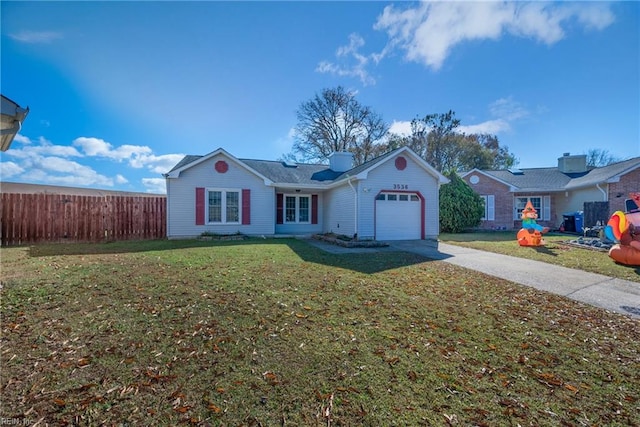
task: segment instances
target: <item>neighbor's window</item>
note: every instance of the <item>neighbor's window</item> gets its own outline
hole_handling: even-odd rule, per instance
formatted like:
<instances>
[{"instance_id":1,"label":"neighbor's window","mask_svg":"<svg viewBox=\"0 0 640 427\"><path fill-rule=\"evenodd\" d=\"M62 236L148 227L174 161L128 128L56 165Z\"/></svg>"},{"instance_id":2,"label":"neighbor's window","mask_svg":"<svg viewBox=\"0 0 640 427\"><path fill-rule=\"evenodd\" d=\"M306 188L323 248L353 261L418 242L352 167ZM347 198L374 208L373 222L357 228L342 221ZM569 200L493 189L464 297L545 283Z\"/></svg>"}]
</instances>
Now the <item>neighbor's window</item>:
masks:
<instances>
[{"instance_id":1,"label":"neighbor's window","mask_svg":"<svg viewBox=\"0 0 640 427\"><path fill-rule=\"evenodd\" d=\"M484 212L483 216L480 220L486 220L493 221L495 218L495 195L480 195L484 202Z\"/></svg>"},{"instance_id":2,"label":"neighbor's window","mask_svg":"<svg viewBox=\"0 0 640 427\"><path fill-rule=\"evenodd\" d=\"M215 190L208 190L208 223L239 223L240 219L240 190L227 190L217 189Z\"/></svg>"},{"instance_id":3,"label":"neighbor's window","mask_svg":"<svg viewBox=\"0 0 640 427\"><path fill-rule=\"evenodd\" d=\"M540 220L550 220L550 196L530 196L528 197L515 197L515 204L514 219L517 220L521 219L522 212L524 209L528 201L531 201L532 205L536 209L538 216Z\"/></svg>"},{"instance_id":4,"label":"neighbor's window","mask_svg":"<svg viewBox=\"0 0 640 427\"><path fill-rule=\"evenodd\" d=\"M287 195L285 198L285 223L309 223L310 217L310 196L306 195Z\"/></svg>"}]
</instances>

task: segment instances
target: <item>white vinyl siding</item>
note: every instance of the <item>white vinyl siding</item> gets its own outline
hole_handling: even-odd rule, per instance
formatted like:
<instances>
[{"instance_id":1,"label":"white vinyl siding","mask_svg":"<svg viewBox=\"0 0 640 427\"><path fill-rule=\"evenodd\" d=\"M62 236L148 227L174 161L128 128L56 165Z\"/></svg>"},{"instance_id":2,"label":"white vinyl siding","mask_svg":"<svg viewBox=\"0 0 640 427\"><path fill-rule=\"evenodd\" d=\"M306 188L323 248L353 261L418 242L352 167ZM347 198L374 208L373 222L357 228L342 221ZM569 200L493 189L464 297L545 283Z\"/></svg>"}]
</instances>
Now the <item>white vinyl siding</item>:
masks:
<instances>
[{"instance_id":1,"label":"white vinyl siding","mask_svg":"<svg viewBox=\"0 0 640 427\"><path fill-rule=\"evenodd\" d=\"M324 209L325 219L323 228L325 232L330 232L343 235L352 236L355 232L355 196L354 192L347 183L324 194ZM371 221L373 221L373 209L372 207Z\"/></svg>"},{"instance_id":2,"label":"white vinyl siding","mask_svg":"<svg viewBox=\"0 0 640 427\"><path fill-rule=\"evenodd\" d=\"M238 232L249 235L275 235L275 194L273 188L265 186L264 180L249 171L234 161L221 154L184 171L178 178L170 178L166 180L167 194L167 235L168 239L193 238L198 236L205 232L225 234ZM242 216L239 211L239 220L236 224L208 223L208 196L205 190L204 203L204 225L197 225L195 221L196 215L196 187L215 189L235 189L240 192L240 199L242 195L241 188L250 190L251 223L246 225L241 224ZM223 174L216 172L214 166L216 161L225 160L229 165L229 170ZM240 200L240 210L242 206L242 200Z\"/></svg>"},{"instance_id":3,"label":"white vinyl siding","mask_svg":"<svg viewBox=\"0 0 640 427\"><path fill-rule=\"evenodd\" d=\"M359 198L359 220L358 235L360 239L378 239L376 231L376 222L374 218L376 197L381 191L394 192L394 187L407 186L401 189L404 193L415 194L420 193L424 200L425 211L424 215L426 239L436 239L439 233L439 186L436 178L425 170L408 155L403 152L402 156L407 160L407 167L400 172L395 166L395 156L389 159L368 173L366 180L358 181L357 187ZM350 195L353 197L353 190ZM401 219L397 217L396 221Z\"/></svg>"}]
</instances>

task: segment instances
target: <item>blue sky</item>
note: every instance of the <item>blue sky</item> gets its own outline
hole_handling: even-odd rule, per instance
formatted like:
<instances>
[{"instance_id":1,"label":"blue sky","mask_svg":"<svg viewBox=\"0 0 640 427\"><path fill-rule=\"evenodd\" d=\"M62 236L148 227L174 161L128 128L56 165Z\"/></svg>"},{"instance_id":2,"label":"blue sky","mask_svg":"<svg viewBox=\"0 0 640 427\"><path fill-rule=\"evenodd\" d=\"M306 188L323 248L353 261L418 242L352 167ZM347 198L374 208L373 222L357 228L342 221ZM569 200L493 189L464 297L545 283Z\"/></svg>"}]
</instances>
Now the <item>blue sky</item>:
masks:
<instances>
[{"instance_id":1,"label":"blue sky","mask_svg":"<svg viewBox=\"0 0 640 427\"><path fill-rule=\"evenodd\" d=\"M277 159L290 151L298 106L323 90L341 85L357 93L356 100L378 112L395 132L405 132L412 118L454 110L465 132L490 132L518 158L520 168L554 166L564 151L580 155L590 149L603 149L619 159L640 156L640 2L361 2L239 2L1 2L1 93L31 110L11 148L0 156L1 180L146 192L165 192L163 175L186 154L203 155L222 147L238 158Z\"/></svg>"}]
</instances>

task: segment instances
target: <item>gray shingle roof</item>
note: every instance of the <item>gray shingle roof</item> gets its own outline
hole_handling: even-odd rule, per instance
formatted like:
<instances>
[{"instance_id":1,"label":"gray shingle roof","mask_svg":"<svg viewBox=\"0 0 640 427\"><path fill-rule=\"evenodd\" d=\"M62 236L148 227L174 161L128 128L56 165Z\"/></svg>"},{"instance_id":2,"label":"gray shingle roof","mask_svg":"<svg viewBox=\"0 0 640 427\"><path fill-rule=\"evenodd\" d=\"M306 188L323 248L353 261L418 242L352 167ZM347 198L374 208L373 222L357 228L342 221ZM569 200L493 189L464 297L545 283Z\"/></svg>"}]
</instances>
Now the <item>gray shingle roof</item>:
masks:
<instances>
[{"instance_id":1,"label":"gray shingle roof","mask_svg":"<svg viewBox=\"0 0 640 427\"><path fill-rule=\"evenodd\" d=\"M340 174L329 169L327 165L319 164L298 164L294 167L288 165L280 161L255 160L249 159L237 159L275 183L294 183L304 185L313 184L317 184L333 182Z\"/></svg>"},{"instance_id":2,"label":"gray shingle roof","mask_svg":"<svg viewBox=\"0 0 640 427\"><path fill-rule=\"evenodd\" d=\"M293 166L281 161L262 160L250 159L236 159L247 166L275 183L288 184L311 185L327 185L346 177L348 175L353 176L371 167L396 153L399 149L389 152L353 168L345 172L337 172L332 170L325 164L297 164ZM196 155L187 155L170 170L167 174L173 171L184 167L204 157Z\"/></svg>"},{"instance_id":3,"label":"gray shingle roof","mask_svg":"<svg viewBox=\"0 0 640 427\"><path fill-rule=\"evenodd\" d=\"M640 156L619 162L599 168L592 169L585 175L581 177L573 179L571 181L566 188L570 189L596 185L596 184L605 182L619 175L627 173L640 167Z\"/></svg>"},{"instance_id":4,"label":"gray shingle roof","mask_svg":"<svg viewBox=\"0 0 640 427\"><path fill-rule=\"evenodd\" d=\"M521 191L536 190L559 191L563 189L570 182L571 177L561 172L556 168L533 168L531 169L522 169L515 173L508 170L500 170L482 171L487 174L495 177L517 188Z\"/></svg>"},{"instance_id":5,"label":"gray shingle roof","mask_svg":"<svg viewBox=\"0 0 640 427\"><path fill-rule=\"evenodd\" d=\"M166 173L169 173L184 166L197 160L203 157L204 156L194 155L187 155L182 159L168 172Z\"/></svg>"},{"instance_id":6,"label":"gray shingle roof","mask_svg":"<svg viewBox=\"0 0 640 427\"><path fill-rule=\"evenodd\" d=\"M509 184L515 187L517 191L562 191L604 183L617 176L631 171L640 166L640 156L602 167L594 168L582 173L563 173L556 167L522 169L513 172L508 170L483 170L484 173Z\"/></svg>"}]
</instances>

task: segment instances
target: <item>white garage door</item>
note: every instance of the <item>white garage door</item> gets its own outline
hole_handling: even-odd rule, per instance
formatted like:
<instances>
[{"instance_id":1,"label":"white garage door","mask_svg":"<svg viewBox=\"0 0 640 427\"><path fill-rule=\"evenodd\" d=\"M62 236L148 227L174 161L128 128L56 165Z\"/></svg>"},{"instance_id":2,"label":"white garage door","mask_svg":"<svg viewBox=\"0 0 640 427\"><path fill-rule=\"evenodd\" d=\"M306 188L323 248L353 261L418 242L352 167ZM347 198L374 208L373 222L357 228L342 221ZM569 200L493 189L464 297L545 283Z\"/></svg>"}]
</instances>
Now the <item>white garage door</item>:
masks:
<instances>
[{"instance_id":1,"label":"white garage door","mask_svg":"<svg viewBox=\"0 0 640 427\"><path fill-rule=\"evenodd\" d=\"M377 196L376 203L376 240L408 240L421 239L421 204L420 199L416 194L398 193L382 193Z\"/></svg>"}]
</instances>

